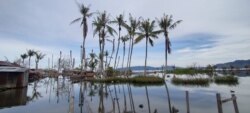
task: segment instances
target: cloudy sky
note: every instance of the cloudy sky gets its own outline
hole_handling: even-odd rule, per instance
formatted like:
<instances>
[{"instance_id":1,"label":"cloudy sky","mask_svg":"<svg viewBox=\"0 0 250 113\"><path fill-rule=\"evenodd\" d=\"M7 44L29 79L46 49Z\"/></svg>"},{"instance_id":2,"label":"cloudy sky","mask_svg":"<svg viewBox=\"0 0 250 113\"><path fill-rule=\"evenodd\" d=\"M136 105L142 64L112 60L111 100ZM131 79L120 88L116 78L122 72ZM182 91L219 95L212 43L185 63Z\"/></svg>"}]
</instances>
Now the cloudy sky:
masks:
<instances>
[{"instance_id":1,"label":"cloudy sky","mask_svg":"<svg viewBox=\"0 0 250 113\"><path fill-rule=\"evenodd\" d=\"M91 5L91 11L93 12L106 10L110 15L111 20L121 13L123 13L127 19L129 13L136 17L140 17L153 19L162 17L163 14L172 14L175 20L184 20L176 29L170 31L170 37L172 44L172 53L169 57L169 64L184 67L196 63L202 66L209 64L213 64L231 61L239 59L250 59L250 13L249 0L83 0L85 1L78 0L77 2ZM41 67L47 67L47 60L53 53L55 60L59 55L59 51L62 51L65 57L69 56L69 51L72 50L78 66L80 53L80 45L82 41L81 29L79 23L70 25L71 21L81 16L75 0L0 0L0 60L5 60L7 58L12 61L20 57L20 55L30 49L34 49L46 53L46 58L42 62ZM148 65L153 66L161 66L164 62L164 37L160 35L159 39L155 40L155 46L149 48L148 59ZM145 41L135 45L134 55L132 61L132 65L143 65L145 54ZM97 37L93 37L91 22L93 18L89 19L89 30L86 45L87 52L93 51L99 53L98 46ZM111 42L106 47L111 52ZM123 36L127 33L123 30ZM114 24L113 28L118 28Z\"/></svg>"}]
</instances>

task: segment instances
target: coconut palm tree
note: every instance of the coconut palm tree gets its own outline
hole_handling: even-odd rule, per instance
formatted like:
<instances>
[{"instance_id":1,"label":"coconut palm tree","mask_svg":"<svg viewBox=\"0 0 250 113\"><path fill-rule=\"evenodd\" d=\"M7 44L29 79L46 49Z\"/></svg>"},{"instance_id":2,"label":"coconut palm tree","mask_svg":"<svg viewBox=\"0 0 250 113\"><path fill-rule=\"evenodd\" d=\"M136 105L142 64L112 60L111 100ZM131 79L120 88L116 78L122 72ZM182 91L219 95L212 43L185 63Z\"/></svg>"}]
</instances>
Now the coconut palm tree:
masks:
<instances>
[{"instance_id":1,"label":"coconut palm tree","mask_svg":"<svg viewBox=\"0 0 250 113\"><path fill-rule=\"evenodd\" d=\"M175 22L174 21L172 18L172 15L169 16L164 14L164 15L159 21L157 18L160 29L161 27L161 32L164 33L165 41L165 65L164 76L166 75L167 67L167 55L171 53L171 44L168 33L169 33L169 30L171 30L175 28L179 23L181 23L182 20L179 20ZM169 111L172 112L170 98L169 91L166 83L165 82L165 87L167 92L169 107Z\"/></svg>"},{"instance_id":2,"label":"coconut palm tree","mask_svg":"<svg viewBox=\"0 0 250 113\"><path fill-rule=\"evenodd\" d=\"M128 33L129 40L129 44L128 57L127 67L128 69L126 70L126 74L124 75L127 75L128 70L130 70L131 63L131 59L133 51L134 42L134 38L136 34L136 30L139 28L140 24L140 23L139 19L133 18L131 14L130 13L129 22L129 26L128 24L124 24L124 26L126 29Z\"/></svg>"},{"instance_id":3,"label":"coconut palm tree","mask_svg":"<svg viewBox=\"0 0 250 113\"><path fill-rule=\"evenodd\" d=\"M164 33L165 41L165 68L164 75L166 74L167 66L167 54L170 54L171 52L171 43L169 37L169 30L171 30L175 28L176 28L177 25L181 23L182 20L179 20L175 22L174 21L171 14L170 16L164 14L162 18L159 21L157 18L160 29L161 27L161 32Z\"/></svg>"},{"instance_id":4,"label":"coconut palm tree","mask_svg":"<svg viewBox=\"0 0 250 113\"><path fill-rule=\"evenodd\" d=\"M27 54L29 58L29 69L30 67L30 61L32 56L34 56L36 52L33 50L29 49L28 51L27 49Z\"/></svg>"},{"instance_id":5,"label":"coconut palm tree","mask_svg":"<svg viewBox=\"0 0 250 113\"><path fill-rule=\"evenodd\" d=\"M38 69L38 65L40 60L42 60L45 56L46 55L40 52L35 52L35 57L36 57L35 61L36 65L36 69Z\"/></svg>"},{"instance_id":6,"label":"coconut palm tree","mask_svg":"<svg viewBox=\"0 0 250 113\"><path fill-rule=\"evenodd\" d=\"M97 57L95 53L93 53L93 50L91 54L90 52L90 59L89 66L93 72L94 70L95 69L98 62L99 61L95 58Z\"/></svg>"},{"instance_id":7,"label":"coconut palm tree","mask_svg":"<svg viewBox=\"0 0 250 113\"><path fill-rule=\"evenodd\" d=\"M25 52L24 54L19 55L21 56L23 65L24 65L24 60L29 57L28 56Z\"/></svg>"},{"instance_id":8,"label":"coconut palm tree","mask_svg":"<svg viewBox=\"0 0 250 113\"><path fill-rule=\"evenodd\" d=\"M102 74L104 74L103 71L103 61L105 46L105 39L108 35L113 36L115 35L113 34L117 32L110 26L111 20L110 22L109 16L106 12L105 10L103 13L101 13L99 12L97 17L96 18L93 22L94 30L94 35L98 33L99 37L99 41L100 53L100 70Z\"/></svg>"},{"instance_id":9,"label":"coconut palm tree","mask_svg":"<svg viewBox=\"0 0 250 113\"><path fill-rule=\"evenodd\" d=\"M119 29L118 38L118 42L117 40L118 43L116 52L114 65L114 69L116 69L116 63L119 50L120 42L120 33L122 29L120 28L125 24L124 17L121 13L118 17L116 17L114 21L111 21L111 23L114 23L118 25L118 31Z\"/></svg>"},{"instance_id":10,"label":"coconut palm tree","mask_svg":"<svg viewBox=\"0 0 250 113\"><path fill-rule=\"evenodd\" d=\"M84 57L80 59L84 59L84 62L86 62L85 44L86 36L87 38L88 28L87 19L91 17L91 16L94 14L90 12L90 6L86 6L83 4L79 5L81 4L76 4L79 6L80 12L82 16L83 17L80 17L72 21L71 24L79 21L81 22L80 25L84 27L82 27L83 33L83 39L82 48L83 46L82 53L82 57ZM81 62L81 71L83 68L83 62ZM86 70L86 68L87 67L85 64L84 68L85 68L84 70Z\"/></svg>"},{"instance_id":11,"label":"coconut palm tree","mask_svg":"<svg viewBox=\"0 0 250 113\"><path fill-rule=\"evenodd\" d=\"M141 41L141 40L145 38L146 40L146 44L145 59L144 74L144 76L146 76L146 72L147 60L148 42L149 42L152 47L153 45L153 39L155 39L159 37L157 36L160 32L161 31L156 31L154 30L155 26L155 21L150 21L148 18L147 20L143 20L141 23L141 26L139 28L140 32L136 34L138 34L138 36L135 40L135 43L137 43Z\"/></svg>"}]
</instances>

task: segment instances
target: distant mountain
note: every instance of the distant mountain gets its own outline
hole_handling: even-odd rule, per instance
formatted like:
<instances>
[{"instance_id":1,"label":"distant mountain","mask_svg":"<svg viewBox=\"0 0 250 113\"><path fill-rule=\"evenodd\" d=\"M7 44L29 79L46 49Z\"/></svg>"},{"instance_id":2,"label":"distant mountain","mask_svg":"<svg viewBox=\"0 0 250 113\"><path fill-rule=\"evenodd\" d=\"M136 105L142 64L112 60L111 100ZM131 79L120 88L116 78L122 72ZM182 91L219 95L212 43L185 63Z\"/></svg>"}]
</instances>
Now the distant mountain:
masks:
<instances>
[{"instance_id":1,"label":"distant mountain","mask_svg":"<svg viewBox=\"0 0 250 113\"><path fill-rule=\"evenodd\" d=\"M223 63L214 65L218 68L222 68L223 67L230 68L230 66L232 66L236 68L243 68L247 65L250 66L250 59L248 60L238 60L231 62Z\"/></svg>"},{"instance_id":2,"label":"distant mountain","mask_svg":"<svg viewBox=\"0 0 250 113\"><path fill-rule=\"evenodd\" d=\"M133 66L132 65L131 70L136 71L144 70L144 66ZM163 68L161 67L157 67L147 66L146 69L149 70L160 70ZM173 66L168 66L167 68L168 70L172 70L173 68ZM122 68L118 68L120 70L124 70ZM125 68L124 67L124 69L125 69Z\"/></svg>"}]
</instances>

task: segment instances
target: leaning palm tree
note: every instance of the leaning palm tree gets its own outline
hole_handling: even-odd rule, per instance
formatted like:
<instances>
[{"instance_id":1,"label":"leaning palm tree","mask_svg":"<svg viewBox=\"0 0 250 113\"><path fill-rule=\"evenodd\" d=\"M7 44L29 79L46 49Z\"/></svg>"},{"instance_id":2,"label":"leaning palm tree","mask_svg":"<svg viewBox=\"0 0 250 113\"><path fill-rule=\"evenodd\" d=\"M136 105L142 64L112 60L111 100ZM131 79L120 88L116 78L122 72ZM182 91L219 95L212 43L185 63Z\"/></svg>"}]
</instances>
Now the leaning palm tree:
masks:
<instances>
[{"instance_id":1,"label":"leaning palm tree","mask_svg":"<svg viewBox=\"0 0 250 113\"><path fill-rule=\"evenodd\" d=\"M85 41L87 36L88 30L87 18L90 18L93 14L94 13L90 13L90 9L89 6L85 6L84 4L79 5L81 4L78 4L80 11L80 12L82 16L83 17L80 17L72 21L71 24L76 22L81 21L80 25L84 27L82 27L83 33L83 41L82 48L83 46L82 53L82 58L80 59L84 59L84 62L86 62L85 47ZM83 68L83 60L81 63L81 71ZM87 68L86 64L84 67L86 71L86 66Z\"/></svg>"},{"instance_id":2,"label":"leaning palm tree","mask_svg":"<svg viewBox=\"0 0 250 113\"><path fill-rule=\"evenodd\" d=\"M136 30L139 28L140 24L140 23L139 19L133 18L131 15L131 13L129 19L129 24L124 24L124 26L126 29L128 33L129 40L129 44L128 57L127 67L128 69L126 71L125 75L127 75L128 70L130 70L131 62L132 55L133 51L134 42L134 38L136 34Z\"/></svg>"},{"instance_id":3,"label":"leaning palm tree","mask_svg":"<svg viewBox=\"0 0 250 113\"><path fill-rule=\"evenodd\" d=\"M21 56L23 65L24 65L24 60L29 57L28 56L25 52L24 54L19 55Z\"/></svg>"},{"instance_id":4,"label":"leaning palm tree","mask_svg":"<svg viewBox=\"0 0 250 113\"><path fill-rule=\"evenodd\" d=\"M122 60L123 58L122 63L122 70L124 66L124 61L126 49L126 41L130 40L129 39L129 38L125 36L126 37L121 37L121 40L123 44L123 56Z\"/></svg>"},{"instance_id":5,"label":"leaning palm tree","mask_svg":"<svg viewBox=\"0 0 250 113\"><path fill-rule=\"evenodd\" d=\"M104 59L103 61L105 46L105 39L108 35L113 36L115 35L113 34L117 32L110 26L111 20L110 22L109 16L106 12L105 10L103 13L97 13L99 14L93 22L94 30L94 35L98 33L99 37L99 41L100 55L100 70L102 74L104 74L103 71L103 65Z\"/></svg>"},{"instance_id":6,"label":"leaning palm tree","mask_svg":"<svg viewBox=\"0 0 250 113\"><path fill-rule=\"evenodd\" d=\"M33 50L29 49L28 51L27 49L27 54L29 58L29 69L30 67L30 61L32 56L34 56L36 52Z\"/></svg>"},{"instance_id":7,"label":"leaning palm tree","mask_svg":"<svg viewBox=\"0 0 250 113\"><path fill-rule=\"evenodd\" d=\"M139 28L140 32L136 34L138 34L138 36L135 40L135 43L137 43L141 41L141 40L145 38L146 40L146 44L145 59L144 74L145 77L146 75L146 70L147 62L147 58L148 42L149 42L152 47L153 45L153 39L155 39L159 37L157 36L160 32L161 31L156 31L154 30L155 26L155 21L150 21L148 18L147 20L143 20L141 23L141 26Z\"/></svg>"},{"instance_id":8,"label":"leaning palm tree","mask_svg":"<svg viewBox=\"0 0 250 113\"><path fill-rule=\"evenodd\" d=\"M114 69L116 69L116 63L119 50L120 42L120 33L122 29L121 28L124 24L125 23L124 18L125 17L121 14L117 17L116 18L113 22L112 20L111 23L113 23L117 24L119 29L118 38L118 43L116 52L114 65Z\"/></svg>"},{"instance_id":9,"label":"leaning palm tree","mask_svg":"<svg viewBox=\"0 0 250 113\"><path fill-rule=\"evenodd\" d=\"M159 21L157 18L160 29L161 27L161 32L164 33L165 41L165 68L164 75L166 74L167 66L167 54L170 54L171 52L171 43L169 37L169 30L171 30L175 28L179 23L181 23L182 20L179 20L175 22L174 21L172 18L172 15L169 16L164 14L164 15Z\"/></svg>"},{"instance_id":10,"label":"leaning palm tree","mask_svg":"<svg viewBox=\"0 0 250 113\"><path fill-rule=\"evenodd\" d=\"M35 57L36 57L35 61L36 65L36 71L38 69L38 65L40 60L42 60L45 56L46 55L40 52L35 52Z\"/></svg>"}]
</instances>

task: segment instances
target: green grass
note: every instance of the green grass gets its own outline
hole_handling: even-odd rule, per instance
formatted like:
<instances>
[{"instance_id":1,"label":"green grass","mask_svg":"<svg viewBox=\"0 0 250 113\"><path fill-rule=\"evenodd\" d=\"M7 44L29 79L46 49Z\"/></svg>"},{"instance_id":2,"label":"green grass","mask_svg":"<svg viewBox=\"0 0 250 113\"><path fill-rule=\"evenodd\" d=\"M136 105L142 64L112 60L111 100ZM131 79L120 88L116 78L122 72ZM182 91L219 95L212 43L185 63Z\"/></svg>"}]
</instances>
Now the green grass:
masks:
<instances>
[{"instance_id":1,"label":"green grass","mask_svg":"<svg viewBox=\"0 0 250 113\"><path fill-rule=\"evenodd\" d=\"M208 86L209 84L209 79L207 78L172 78L171 82L176 85L193 85L204 86Z\"/></svg>"},{"instance_id":2,"label":"green grass","mask_svg":"<svg viewBox=\"0 0 250 113\"><path fill-rule=\"evenodd\" d=\"M214 78L214 82L217 84L223 84L232 85L236 85L240 82L238 82L238 78L234 76L230 75L231 76L217 76Z\"/></svg>"},{"instance_id":3,"label":"green grass","mask_svg":"<svg viewBox=\"0 0 250 113\"><path fill-rule=\"evenodd\" d=\"M183 69L178 68L178 69L173 70L172 73L177 74L185 74L194 75L200 73L200 74L207 73L205 74L210 73L213 71L211 70L204 70L200 69L186 68L181 68Z\"/></svg>"},{"instance_id":4,"label":"green grass","mask_svg":"<svg viewBox=\"0 0 250 113\"><path fill-rule=\"evenodd\" d=\"M159 77L151 76L138 76L130 78L112 77L100 79L94 79L90 80L90 81L102 83L130 83L138 85L156 84L164 84L164 79Z\"/></svg>"}]
</instances>

